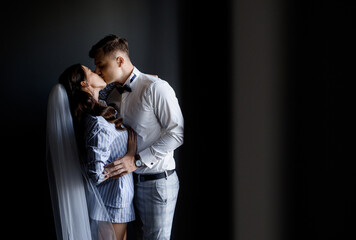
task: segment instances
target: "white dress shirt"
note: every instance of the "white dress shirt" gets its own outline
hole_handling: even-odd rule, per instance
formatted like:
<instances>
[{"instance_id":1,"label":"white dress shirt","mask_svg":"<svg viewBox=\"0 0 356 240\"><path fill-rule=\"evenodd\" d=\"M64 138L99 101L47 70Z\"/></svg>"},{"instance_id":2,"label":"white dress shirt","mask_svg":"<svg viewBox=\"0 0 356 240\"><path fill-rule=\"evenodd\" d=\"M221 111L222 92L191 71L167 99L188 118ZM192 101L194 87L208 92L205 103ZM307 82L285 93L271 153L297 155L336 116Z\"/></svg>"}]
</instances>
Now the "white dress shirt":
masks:
<instances>
[{"instance_id":1,"label":"white dress shirt","mask_svg":"<svg viewBox=\"0 0 356 240\"><path fill-rule=\"evenodd\" d=\"M160 78L142 73L135 67L132 73L125 83L131 88L131 92L123 92L122 94L115 88L109 93L106 100L108 104L114 103L118 106L120 117L123 118L124 125L129 126L137 133L137 151L146 166L138 168L135 172L139 174L151 174L163 172L163 171L175 169L174 150L183 144L183 129L184 121L180 107L174 91L168 83Z\"/></svg>"}]
</instances>

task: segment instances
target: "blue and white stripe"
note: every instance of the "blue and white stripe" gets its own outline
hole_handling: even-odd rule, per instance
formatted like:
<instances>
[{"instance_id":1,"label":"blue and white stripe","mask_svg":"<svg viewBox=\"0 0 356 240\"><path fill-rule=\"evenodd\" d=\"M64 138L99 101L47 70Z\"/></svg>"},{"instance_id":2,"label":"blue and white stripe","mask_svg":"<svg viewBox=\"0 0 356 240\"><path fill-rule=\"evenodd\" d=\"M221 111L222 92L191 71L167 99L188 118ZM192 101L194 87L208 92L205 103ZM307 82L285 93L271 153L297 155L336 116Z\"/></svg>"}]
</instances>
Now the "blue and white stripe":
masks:
<instances>
[{"instance_id":1,"label":"blue and white stripe","mask_svg":"<svg viewBox=\"0 0 356 240\"><path fill-rule=\"evenodd\" d=\"M126 175L118 179L110 179L103 181L104 177L103 171L105 165L125 155L127 151L127 146L128 134L126 130L121 131L116 129L114 124L107 122L102 116L87 116L86 121L86 129L85 138L87 153L87 163L88 173L91 179L97 184L97 188L107 209L111 222L116 223L129 222L135 220L134 207L133 209L134 186L132 173ZM95 216L96 220L100 220L105 217Z\"/></svg>"}]
</instances>

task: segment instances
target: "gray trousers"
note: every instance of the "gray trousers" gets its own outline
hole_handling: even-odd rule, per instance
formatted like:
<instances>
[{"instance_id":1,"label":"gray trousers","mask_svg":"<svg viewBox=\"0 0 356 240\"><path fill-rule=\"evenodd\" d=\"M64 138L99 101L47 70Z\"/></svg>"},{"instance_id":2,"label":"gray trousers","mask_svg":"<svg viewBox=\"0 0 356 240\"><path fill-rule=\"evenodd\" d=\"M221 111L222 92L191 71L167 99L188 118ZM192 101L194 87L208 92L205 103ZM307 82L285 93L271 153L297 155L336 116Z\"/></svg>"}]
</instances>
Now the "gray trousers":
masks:
<instances>
[{"instance_id":1,"label":"gray trousers","mask_svg":"<svg viewBox=\"0 0 356 240\"><path fill-rule=\"evenodd\" d=\"M170 239L173 220L179 189L179 180L176 172L175 172L166 178L155 180L140 182L135 182L135 188L134 201L136 216L136 220L134 224L134 229L137 240L168 240Z\"/></svg>"}]
</instances>

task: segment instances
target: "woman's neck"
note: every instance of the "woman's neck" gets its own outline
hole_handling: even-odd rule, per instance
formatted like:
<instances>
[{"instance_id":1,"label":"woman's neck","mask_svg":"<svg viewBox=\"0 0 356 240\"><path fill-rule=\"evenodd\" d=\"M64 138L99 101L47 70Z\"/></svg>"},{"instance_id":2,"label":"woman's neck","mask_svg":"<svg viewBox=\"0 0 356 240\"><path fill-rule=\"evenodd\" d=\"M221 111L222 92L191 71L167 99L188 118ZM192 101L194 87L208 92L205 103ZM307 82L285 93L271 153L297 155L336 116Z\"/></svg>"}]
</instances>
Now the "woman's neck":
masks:
<instances>
[{"instance_id":1,"label":"woman's neck","mask_svg":"<svg viewBox=\"0 0 356 240\"><path fill-rule=\"evenodd\" d=\"M92 94L93 97L98 103L99 99L99 93L100 89L94 89L93 93Z\"/></svg>"},{"instance_id":2,"label":"woman's neck","mask_svg":"<svg viewBox=\"0 0 356 240\"><path fill-rule=\"evenodd\" d=\"M82 90L88 93L98 102L99 98L99 91L102 89L96 88L90 88L92 87L88 88L89 87L85 88L82 88Z\"/></svg>"}]
</instances>

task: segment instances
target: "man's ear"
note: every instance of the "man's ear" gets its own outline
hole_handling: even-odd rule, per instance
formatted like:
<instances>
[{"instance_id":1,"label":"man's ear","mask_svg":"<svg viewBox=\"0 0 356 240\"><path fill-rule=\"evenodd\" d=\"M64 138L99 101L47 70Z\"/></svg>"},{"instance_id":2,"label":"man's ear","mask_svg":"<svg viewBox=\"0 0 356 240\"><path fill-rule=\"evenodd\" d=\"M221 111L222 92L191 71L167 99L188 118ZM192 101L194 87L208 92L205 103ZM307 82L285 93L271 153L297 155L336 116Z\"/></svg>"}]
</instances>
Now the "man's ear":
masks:
<instances>
[{"instance_id":1,"label":"man's ear","mask_svg":"<svg viewBox=\"0 0 356 240\"><path fill-rule=\"evenodd\" d=\"M122 56L118 56L117 55L116 60L118 67L121 67L123 64L125 60Z\"/></svg>"}]
</instances>

